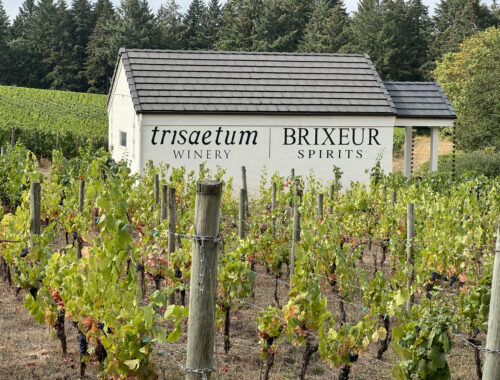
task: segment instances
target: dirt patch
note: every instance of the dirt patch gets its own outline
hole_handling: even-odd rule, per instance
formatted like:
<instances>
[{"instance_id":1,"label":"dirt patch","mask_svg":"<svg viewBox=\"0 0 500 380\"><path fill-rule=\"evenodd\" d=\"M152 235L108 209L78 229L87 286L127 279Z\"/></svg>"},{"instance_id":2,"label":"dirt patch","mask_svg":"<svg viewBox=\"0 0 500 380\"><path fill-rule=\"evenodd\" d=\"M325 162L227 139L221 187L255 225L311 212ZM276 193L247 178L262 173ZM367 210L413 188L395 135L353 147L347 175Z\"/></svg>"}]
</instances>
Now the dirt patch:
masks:
<instances>
[{"instance_id":1,"label":"dirt patch","mask_svg":"<svg viewBox=\"0 0 500 380\"><path fill-rule=\"evenodd\" d=\"M416 136L414 142L415 140L414 155L414 170L418 169L425 162L429 161L430 157L430 137L426 136ZM452 141L448 140L444 140L440 139L438 145L438 155L446 154L451 153L453 149L453 145ZM404 168L404 154L398 156L393 158L393 172L403 172ZM404 145L403 150L404 152Z\"/></svg>"}]
</instances>

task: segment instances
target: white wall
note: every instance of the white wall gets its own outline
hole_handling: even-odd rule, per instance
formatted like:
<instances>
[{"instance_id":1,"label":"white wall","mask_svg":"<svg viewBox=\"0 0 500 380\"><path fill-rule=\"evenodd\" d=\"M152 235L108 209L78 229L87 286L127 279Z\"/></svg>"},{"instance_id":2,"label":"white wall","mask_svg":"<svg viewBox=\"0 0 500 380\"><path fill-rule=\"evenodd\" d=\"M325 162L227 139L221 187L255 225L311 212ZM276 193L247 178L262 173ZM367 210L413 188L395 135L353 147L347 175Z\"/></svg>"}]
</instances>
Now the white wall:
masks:
<instances>
[{"instance_id":1,"label":"white wall","mask_svg":"<svg viewBox=\"0 0 500 380\"><path fill-rule=\"evenodd\" d=\"M246 166L249 190L254 192L258 190L260 178L263 168L267 167L270 174L277 171L285 176L289 175L291 168L295 168L297 175L307 176L312 168L316 176L326 182L332 179L334 165L339 166L344 173L342 180L345 185L357 180L366 181L369 175L364 172L374 166L377 157L380 153L382 168L387 172L392 171L392 152L394 117L263 116L199 115L143 115L141 127L141 163L151 160L156 164L163 161L177 167L184 166L189 170L198 170L199 164L206 161L208 168L215 169L218 164L227 169L228 175L234 176L234 189L241 187L241 165ZM224 140L228 133L230 143L234 132L235 145L226 144ZM248 146L247 135L241 135L242 130L251 133ZM356 138L356 145L352 142L353 133ZM188 138L195 144L189 144ZM299 140L299 132L303 136ZM137 167L134 162L132 168Z\"/></svg>"},{"instance_id":2,"label":"white wall","mask_svg":"<svg viewBox=\"0 0 500 380\"><path fill-rule=\"evenodd\" d=\"M121 59L117 71L111 98L108 106L109 128L109 147L112 152L113 158L117 161L124 159L130 161L132 170L136 172L140 170L141 166L140 155L138 151L140 147L139 141L140 141L138 116L135 112L124 68ZM120 146L120 131L127 133L127 147Z\"/></svg>"}]
</instances>

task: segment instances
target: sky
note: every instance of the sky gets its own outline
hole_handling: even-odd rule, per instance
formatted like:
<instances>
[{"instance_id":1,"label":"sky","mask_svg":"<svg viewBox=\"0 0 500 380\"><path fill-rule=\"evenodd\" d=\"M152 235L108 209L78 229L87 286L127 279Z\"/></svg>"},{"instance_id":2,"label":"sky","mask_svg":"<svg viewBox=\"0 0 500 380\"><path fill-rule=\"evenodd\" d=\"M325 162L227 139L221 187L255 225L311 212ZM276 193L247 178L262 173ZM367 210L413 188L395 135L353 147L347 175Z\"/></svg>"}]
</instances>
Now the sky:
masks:
<instances>
[{"instance_id":1,"label":"sky","mask_svg":"<svg viewBox=\"0 0 500 380\"><path fill-rule=\"evenodd\" d=\"M0 0L3 4L6 11L11 21L14 19L18 12L18 10L24 0ZM352 12L356 10L357 6L358 0L344 0L347 8L348 12ZM439 0L423 0L424 4L429 7L429 14L433 15L433 10L435 5L439 3ZM156 11L165 0L149 0L149 3L154 12ZM181 11L184 12L188 7L191 0L179 0L175 1L181 6ZM483 0L483 4L491 5L493 0ZM119 5L120 0L111 0L115 5ZM67 3L71 3L71 0L67 0ZM221 0L221 4L225 2L225 0ZM209 1L205 1L206 3Z\"/></svg>"}]
</instances>

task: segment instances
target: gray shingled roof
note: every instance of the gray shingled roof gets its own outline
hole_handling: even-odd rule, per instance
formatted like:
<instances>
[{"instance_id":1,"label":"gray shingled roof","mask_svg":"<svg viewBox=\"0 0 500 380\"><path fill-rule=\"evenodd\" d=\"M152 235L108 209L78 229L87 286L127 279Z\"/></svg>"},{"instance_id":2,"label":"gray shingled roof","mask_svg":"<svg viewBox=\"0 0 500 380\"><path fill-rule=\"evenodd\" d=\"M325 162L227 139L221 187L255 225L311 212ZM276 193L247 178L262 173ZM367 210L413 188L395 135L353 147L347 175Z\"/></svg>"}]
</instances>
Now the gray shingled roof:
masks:
<instances>
[{"instance_id":1,"label":"gray shingled roof","mask_svg":"<svg viewBox=\"0 0 500 380\"><path fill-rule=\"evenodd\" d=\"M119 53L123 61L136 113L255 113L272 114L276 113L317 114L396 115L395 107L368 55L271 53L218 52L121 49Z\"/></svg>"},{"instance_id":2,"label":"gray shingled roof","mask_svg":"<svg viewBox=\"0 0 500 380\"><path fill-rule=\"evenodd\" d=\"M397 110L397 116L400 118L440 118L457 119L454 110L440 86L438 82L384 82L385 86L395 105Z\"/></svg>"}]
</instances>

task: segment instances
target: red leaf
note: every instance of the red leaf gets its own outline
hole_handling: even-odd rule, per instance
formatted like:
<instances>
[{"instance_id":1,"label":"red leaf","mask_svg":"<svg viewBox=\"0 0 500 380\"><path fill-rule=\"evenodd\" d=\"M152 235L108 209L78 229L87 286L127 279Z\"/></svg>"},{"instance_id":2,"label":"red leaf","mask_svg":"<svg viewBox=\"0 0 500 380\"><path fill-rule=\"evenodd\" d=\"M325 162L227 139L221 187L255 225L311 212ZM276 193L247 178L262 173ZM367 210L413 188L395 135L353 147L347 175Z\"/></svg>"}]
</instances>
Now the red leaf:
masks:
<instances>
[{"instance_id":1,"label":"red leaf","mask_svg":"<svg viewBox=\"0 0 500 380\"><path fill-rule=\"evenodd\" d=\"M28 367L32 367L36 366L36 363L32 362L28 362L30 363L26 363L27 368Z\"/></svg>"}]
</instances>

